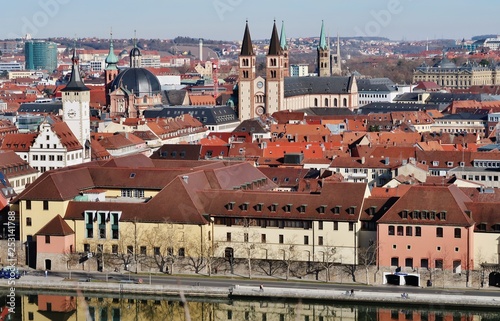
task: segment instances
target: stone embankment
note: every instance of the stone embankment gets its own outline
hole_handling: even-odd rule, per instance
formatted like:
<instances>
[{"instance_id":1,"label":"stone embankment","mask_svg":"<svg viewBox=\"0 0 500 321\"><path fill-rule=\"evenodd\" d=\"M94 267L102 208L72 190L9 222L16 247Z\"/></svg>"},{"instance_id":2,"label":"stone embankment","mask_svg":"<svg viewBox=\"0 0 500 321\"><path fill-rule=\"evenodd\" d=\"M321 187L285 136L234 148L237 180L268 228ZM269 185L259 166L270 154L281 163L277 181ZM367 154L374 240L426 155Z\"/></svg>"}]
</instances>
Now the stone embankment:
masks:
<instances>
[{"instance_id":1,"label":"stone embankment","mask_svg":"<svg viewBox=\"0 0 500 321\"><path fill-rule=\"evenodd\" d=\"M229 287L190 286L176 285L154 285L129 282L125 281L119 282L89 282L85 280L67 281L59 277L45 277L25 276L15 282L15 289L32 290L38 292L42 290L54 292L80 291L87 293L138 294L156 296L160 295L167 296L178 296L182 294L187 297L250 299L259 300L264 298L271 299L278 299L328 301L344 302L348 303L395 304L409 306L420 306L424 305L458 307L491 308L500 308L500 294L486 296L472 295L459 291L444 291L440 293L410 293L404 296L404 287L399 291L370 291L365 288L352 291L334 289L334 284L331 289L314 289L294 288L285 283L280 287L254 286L240 285L236 284ZM2 279L0 283L0 290L10 288L8 280Z\"/></svg>"}]
</instances>

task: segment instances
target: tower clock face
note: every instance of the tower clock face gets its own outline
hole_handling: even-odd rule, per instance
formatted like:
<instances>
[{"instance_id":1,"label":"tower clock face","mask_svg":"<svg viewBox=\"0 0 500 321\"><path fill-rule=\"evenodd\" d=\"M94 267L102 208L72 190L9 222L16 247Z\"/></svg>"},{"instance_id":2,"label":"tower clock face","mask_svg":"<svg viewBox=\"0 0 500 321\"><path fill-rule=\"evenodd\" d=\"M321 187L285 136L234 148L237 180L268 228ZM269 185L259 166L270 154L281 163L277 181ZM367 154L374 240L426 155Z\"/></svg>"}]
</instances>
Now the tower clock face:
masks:
<instances>
[{"instance_id":1,"label":"tower clock face","mask_svg":"<svg viewBox=\"0 0 500 321\"><path fill-rule=\"evenodd\" d=\"M70 109L68 112L68 117L73 118L76 116L76 111L74 109Z\"/></svg>"},{"instance_id":2,"label":"tower clock face","mask_svg":"<svg viewBox=\"0 0 500 321\"><path fill-rule=\"evenodd\" d=\"M257 86L259 89L263 87L263 85L264 85L262 81L259 81L257 84Z\"/></svg>"}]
</instances>

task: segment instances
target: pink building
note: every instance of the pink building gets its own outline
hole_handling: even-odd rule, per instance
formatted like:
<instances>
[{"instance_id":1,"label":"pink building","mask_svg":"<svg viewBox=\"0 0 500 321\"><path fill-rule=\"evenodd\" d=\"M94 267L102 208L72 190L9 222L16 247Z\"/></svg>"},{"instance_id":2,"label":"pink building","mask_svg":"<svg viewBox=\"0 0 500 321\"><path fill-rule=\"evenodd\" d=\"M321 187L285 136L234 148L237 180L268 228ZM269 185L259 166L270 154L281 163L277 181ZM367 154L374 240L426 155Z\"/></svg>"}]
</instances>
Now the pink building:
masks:
<instances>
[{"instance_id":1,"label":"pink building","mask_svg":"<svg viewBox=\"0 0 500 321\"><path fill-rule=\"evenodd\" d=\"M36 269L52 270L53 269L58 270L67 268L63 260L61 260L61 254L68 254L74 252L75 248L74 243L74 232L70 226L64 221L60 215L58 215L38 231L36 235L36 246L37 248Z\"/></svg>"},{"instance_id":2,"label":"pink building","mask_svg":"<svg viewBox=\"0 0 500 321\"><path fill-rule=\"evenodd\" d=\"M394 204L378 221L377 237L378 241L378 263L380 267L401 267L402 271L412 271L416 268L438 269L451 270L456 273L472 269L474 265L473 240L473 231L474 223L465 203L472 201L456 185L447 186L413 186L401 197Z\"/></svg>"}]
</instances>

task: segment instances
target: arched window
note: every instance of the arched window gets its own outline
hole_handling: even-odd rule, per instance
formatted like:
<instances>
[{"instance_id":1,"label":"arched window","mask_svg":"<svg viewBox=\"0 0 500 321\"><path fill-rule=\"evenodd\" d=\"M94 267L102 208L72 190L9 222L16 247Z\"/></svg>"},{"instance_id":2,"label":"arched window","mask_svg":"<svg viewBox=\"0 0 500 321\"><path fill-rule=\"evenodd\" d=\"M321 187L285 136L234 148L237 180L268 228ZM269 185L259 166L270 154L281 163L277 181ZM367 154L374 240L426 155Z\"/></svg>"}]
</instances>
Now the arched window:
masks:
<instances>
[{"instance_id":1,"label":"arched window","mask_svg":"<svg viewBox=\"0 0 500 321\"><path fill-rule=\"evenodd\" d=\"M347 107L347 98L344 98L343 101L343 107Z\"/></svg>"},{"instance_id":2,"label":"arched window","mask_svg":"<svg viewBox=\"0 0 500 321\"><path fill-rule=\"evenodd\" d=\"M328 98L325 98L325 107L328 107L329 106L329 102Z\"/></svg>"},{"instance_id":3,"label":"arched window","mask_svg":"<svg viewBox=\"0 0 500 321\"><path fill-rule=\"evenodd\" d=\"M334 98L334 105L332 106L337 107L338 107L338 99L336 98Z\"/></svg>"},{"instance_id":4,"label":"arched window","mask_svg":"<svg viewBox=\"0 0 500 321\"><path fill-rule=\"evenodd\" d=\"M318 107L318 100L316 97L314 100L314 107Z\"/></svg>"}]
</instances>

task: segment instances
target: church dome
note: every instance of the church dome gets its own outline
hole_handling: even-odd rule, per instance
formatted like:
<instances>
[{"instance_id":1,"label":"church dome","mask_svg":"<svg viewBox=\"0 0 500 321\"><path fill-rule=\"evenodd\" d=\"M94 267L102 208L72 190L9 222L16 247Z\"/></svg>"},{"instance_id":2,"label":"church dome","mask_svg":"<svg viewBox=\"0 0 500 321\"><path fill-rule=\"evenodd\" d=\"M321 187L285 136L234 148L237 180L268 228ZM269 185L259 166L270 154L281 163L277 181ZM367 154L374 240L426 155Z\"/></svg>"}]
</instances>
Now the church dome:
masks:
<instances>
[{"instance_id":1,"label":"church dome","mask_svg":"<svg viewBox=\"0 0 500 321\"><path fill-rule=\"evenodd\" d=\"M129 56L132 57L137 57L142 56L140 51L139 48L135 47L131 49Z\"/></svg>"},{"instance_id":2,"label":"church dome","mask_svg":"<svg viewBox=\"0 0 500 321\"><path fill-rule=\"evenodd\" d=\"M457 67L454 63L445 57L439 62L439 63L434 66L437 67L445 69L453 69Z\"/></svg>"},{"instance_id":3,"label":"church dome","mask_svg":"<svg viewBox=\"0 0 500 321\"><path fill-rule=\"evenodd\" d=\"M118 88L122 88L133 93L137 97L152 96L157 94L161 92L161 86L159 81L155 75L147 69L141 68L131 68L121 71L114 80L111 86L112 89Z\"/></svg>"}]
</instances>

